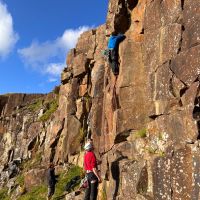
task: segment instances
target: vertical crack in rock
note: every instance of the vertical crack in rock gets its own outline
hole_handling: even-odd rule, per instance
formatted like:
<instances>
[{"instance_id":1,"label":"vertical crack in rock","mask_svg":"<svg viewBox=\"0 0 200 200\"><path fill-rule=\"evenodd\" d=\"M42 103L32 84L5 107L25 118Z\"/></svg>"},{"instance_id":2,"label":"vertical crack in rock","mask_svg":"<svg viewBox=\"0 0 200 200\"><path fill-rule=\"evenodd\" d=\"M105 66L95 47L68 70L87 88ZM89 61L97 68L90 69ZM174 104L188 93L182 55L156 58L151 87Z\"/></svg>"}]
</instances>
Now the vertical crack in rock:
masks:
<instances>
[{"instance_id":1,"label":"vertical crack in rock","mask_svg":"<svg viewBox=\"0 0 200 200\"><path fill-rule=\"evenodd\" d=\"M173 199L173 194L174 190L173 192L173 187L171 185L171 199Z\"/></svg>"},{"instance_id":2,"label":"vertical crack in rock","mask_svg":"<svg viewBox=\"0 0 200 200\"><path fill-rule=\"evenodd\" d=\"M29 151L33 149L37 141L38 136L36 136L36 138L35 136L29 144L27 148L28 150Z\"/></svg>"},{"instance_id":3,"label":"vertical crack in rock","mask_svg":"<svg viewBox=\"0 0 200 200\"><path fill-rule=\"evenodd\" d=\"M12 147L10 150L9 148L8 154L8 158L7 163L12 161L14 157L14 149Z\"/></svg>"},{"instance_id":4,"label":"vertical crack in rock","mask_svg":"<svg viewBox=\"0 0 200 200\"><path fill-rule=\"evenodd\" d=\"M118 32L119 33L125 33L129 28L131 24L131 16L130 11L134 9L137 5L138 4L138 0L129 0L123 1L125 0L120 0L118 6L118 10L115 16L114 23L114 30Z\"/></svg>"},{"instance_id":5,"label":"vertical crack in rock","mask_svg":"<svg viewBox=\"0 0 200 200\"><path fill-rule=\"evenodd\" d=\"M197 140L200 140L200 121L198 119L197 123L198 133Z\"/></svg>"},{"instance_id":6,"label":"vertical crack in rock","mask_svg":"<svg viewBox=\"0 0 200 200\"><path fill-rule=\"evenodd\" d=\"M179 47L177 53L178 55L180 53L182 49L183 38L183 34L185 30L185 28L183 24L181 27L181 38L179 42Z\"/></svg>"},{"instance_id":7,"label":"vertical crack in rock","mask_svg":"<svg viewBox=\"0 0 200 200\"><path fill-rule=\"evenodd\" d=\"M93 56L94 57L95 52L96 54L97 45L98 47L97 42L97 33L95 29L94 32L95 40L94 38L95 42L95 44Z\"/></svg>"},{"instance_id":8,"label":"vertical crack in rock","mask_svg":"<svg viewBox=\"0 0 200 200\"><path fill-rule=\"evenodd\" d=\"M186 92L189 88L185 86L185 87L180 90L180 97L182 97Z\"/></svg>"},{"instance_id":9,"label":"vertical crack in rock","mask_svg":"<svg viewBox=\"0 0 200 200\"><path fill-rule=\"evenodd\" d=\"M88 88L88 93L92 93L91 92L93 86L92 81L92 70L94 66L94 62L91 62L89 66L88 75L88 82L87 80Z\"/></svg>"},{"instance_id":10,"label":"vertical crack in rock","mask_svg":"<svg viewBox=\"0 0 200 200\"><path fill-rule=\"evenodd\" d=\"M115 188L113 196L113 200L116 200L119 192L120 186L120 177L121 177L120 173L120 169L119 165L120 161L125 160L123 159L127 159L127 156L125 156L121 155L120 157L115 160L115 161L111 163L111 170L112 178L114 179L115 183Z\"/></svg>"},{"instance_id":11,"label":"vertical crack in rock","mask_svg":"<svg viewBox=\"0 0 200 200\"><path fill-rule=\"evenodd\" d=\"M50 147L51 149L50 162L53 162L56 151L56 148L60 138L60 136L64 128L65 121L65 117L62 122L62 125L56 136L56 138L55 138L53 143L52 143Z\"/></svg>"},{"instance_id":12,"label":"vertical crack in rock","mask_svg":"<svg viewBox=\"0 0 200 200\"><path fill-rule=\"evenodd\" d=\"M138 0L126 0L126 2L128 5L128 9L132 10L137 6L138 2Z\"/></svg>"},{"instance_id":13,"label":"vertical crack in rock","mask_svg":"<svg viewBox=\"0 0 200 200\"><path fill-rule=\"evenodd\" d=\"M45 133L41 141L40 142L40 147L42 147L45 142L46 138L46 130Z\"/></svg>"},{"instance_id":14,"label":"vertical crack in rock","mask_svg":"<svg viewBox=\"0 0 200 200\"><path fill-rule=\"evenodd\" d=\"M141 34L143 35L144 33L144 29L143 27L140 33Z\"/></svg>"},{"instance_id":15,"label":"vertical crack in rock","mask_svg":"<svg viewBox=\"0 0 200 200\"><path fill-rule=\"evenodd\" d=\"M185 0L181 0L181 6L182 10L184 10L184 6Z\"/></svg>"},{"instance_id":16,"label":"vertical crack in rock","mask_svg":"<svg viewBox=\"0 0 200 200\"><path fill-rule=\"evenodd\" d=\"M194 103L194 107L192 115L194 120L196 120L196 122L198 133L197 140L199 140L200 138L200 98L199 94L200 90L200 85L197 90L196 99L195 97Z\"/></svg>"}]
</instances>

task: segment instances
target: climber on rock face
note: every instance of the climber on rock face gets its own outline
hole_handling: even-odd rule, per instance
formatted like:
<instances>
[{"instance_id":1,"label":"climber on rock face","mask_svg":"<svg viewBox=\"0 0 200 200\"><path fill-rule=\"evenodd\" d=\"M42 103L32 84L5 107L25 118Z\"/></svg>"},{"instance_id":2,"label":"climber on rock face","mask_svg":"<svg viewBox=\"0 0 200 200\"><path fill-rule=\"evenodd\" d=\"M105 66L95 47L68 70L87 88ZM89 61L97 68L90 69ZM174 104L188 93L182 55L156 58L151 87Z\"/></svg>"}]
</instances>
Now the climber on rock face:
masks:
<instances>
[{"instance_id":1,"label":"climber on rock face","mask_svg":"<svg viewBox=\"0 0 200 200\"><path fill-rule=\"evenodd\" d=\"M117 34L116 32L112 32L112 33L109 39L108 44L109 53L109 57L108 59L111 66L112 70L114 74L114 75L118 75L119 73L119 68L118 57L119 57L118 55L119 43L123 41L125 39L125 35L121 34Z\"/></svg>"}]
</instances>

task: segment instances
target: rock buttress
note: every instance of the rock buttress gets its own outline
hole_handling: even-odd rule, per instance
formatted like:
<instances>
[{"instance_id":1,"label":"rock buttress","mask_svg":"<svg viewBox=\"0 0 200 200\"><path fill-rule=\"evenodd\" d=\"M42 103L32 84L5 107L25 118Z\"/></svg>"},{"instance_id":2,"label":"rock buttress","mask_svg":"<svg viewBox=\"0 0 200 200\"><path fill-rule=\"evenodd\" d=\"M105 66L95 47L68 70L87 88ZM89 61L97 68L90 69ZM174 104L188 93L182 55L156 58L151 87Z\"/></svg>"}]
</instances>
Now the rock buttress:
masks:
<instances>
[{"instance_id":1,"label":"rock buttress","mask_svg":"<svg viewBox=\"0 0 200 200\"><path fill-rule=\"evenodd\" d=\"M199 65L200 67L199 50L200 33L199 26L200 16L199 11L200 5L199 1L181 0L110 0L106 24L86 32L81 35L75 48L69 52L66 62L67 66L62 72L58 103L58 107L50 119L44 122L38 122L38 115L45 113L37 111L31 118L27 112L25 121L20 118L18 112L13 112L26 98L20 95L11 101L9 96L0 97L0 105L1 119L0 128L2 144L0 150L4 155L3 165L19 155L23 158L33 158L39 151L42 155L40 164L44 165L51 160L61 165L67 162L82 165L83 153L82 149L85 139L90 136L94 139L95 151L98 158L102 160L100 168L103 181L99 188L99 199L105 198L110 200L117 199L158 200L199 199L200 194L199 187L199 167L200 159L199 154L200 122ZM118 76L114 76L108 64L102 56L101 51L106 49L108 37L113 30L126 35L126 39L119 45L119 54L120 70ZM18 140L13 140L13 132L23 133L23 141L26 139L23 149L14 154L12 149L8 149L13 141L17 141L14 146L19 147L21 135ZM19 120L11 119L15 116L19 116Z\"/></svg>"},{"instance_id":2,"label":"rock buttress","mask_svg":"<svg viewBox=\"0 0 200 200\"><path fill-rule=\"evenodd\" d=\"M199 55L199 28L198 24L199 18L198 9L199 3L190 1L172 0L136 1L110 0L106 25L84 34L80 38L76 48L68 56L68 67L62 77L68 77L68 83L78 78L78 84L77 89L81 99L76 106L76 113L83 112L81 126L86 131L90 125L91 134L95 144L96 152L103 161L101 167L102 175L105 179L101 188L100 196L106 193L108 199L199 199L197 164L199 159L197 155L199 151L198 141L199 137ZM118 77L114 76L108 65L100 56L100 51L106 48L107 36L114 30L125 34L126 38L120 45L119 49L120 61L120 71ZM84 111L84 101L88 102ZM67 74L71 74L71 80ZM67 80L63 78L63 83ZM84 125L87 118L86 127ZM70 141L65 143L69 145Z\"/></svg>"}]
</instances>

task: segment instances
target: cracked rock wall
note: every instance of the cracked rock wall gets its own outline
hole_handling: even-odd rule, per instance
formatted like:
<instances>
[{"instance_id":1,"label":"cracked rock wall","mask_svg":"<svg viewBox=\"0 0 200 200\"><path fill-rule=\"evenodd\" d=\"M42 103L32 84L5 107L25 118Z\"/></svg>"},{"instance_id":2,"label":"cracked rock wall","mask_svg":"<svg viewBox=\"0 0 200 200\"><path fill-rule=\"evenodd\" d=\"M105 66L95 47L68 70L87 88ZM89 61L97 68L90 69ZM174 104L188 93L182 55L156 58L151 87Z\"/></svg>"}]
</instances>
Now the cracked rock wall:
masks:
<instances>
[{"instance_id":1,"label":"cracked rock wall","mask_svg":"<svg viewBox=\"0 0 200 200\"><path fill-rule=\"evenodd\" d=\"M200 95L199 90L200 56L200 2L192 0L110 0L108 10L107 20L105 24L97 28L86 32L81 35L75 48L70 51L66 59L67 67L62 71L59 95L59 102L57 110L47 122L35 125L31 123L32 131L38 126L38 138L41 142L37 149L43 152L41 165L50 160L60 165L69 162L82 165L83 152L82 147L87 136L91 136L94 140L95 150L98 158L102 160L100 168L103 181L99 189L99 199L111 199L164 200L200 200L200 179L199 175L200 157L199 141L200 135ZM118 76L114 76L108 64L102 56L101 51L106 49L109 34L114 30L126 34L126 39L119 45L119 53L120 71ZM0 112L5 112L6 97L1 97L0 102ZM0 123L0 130L3 136L7 131ZM34 147L34 139L29 148ZM9 145L7 141L3 144Z\"/></svg>"}]
</instances>

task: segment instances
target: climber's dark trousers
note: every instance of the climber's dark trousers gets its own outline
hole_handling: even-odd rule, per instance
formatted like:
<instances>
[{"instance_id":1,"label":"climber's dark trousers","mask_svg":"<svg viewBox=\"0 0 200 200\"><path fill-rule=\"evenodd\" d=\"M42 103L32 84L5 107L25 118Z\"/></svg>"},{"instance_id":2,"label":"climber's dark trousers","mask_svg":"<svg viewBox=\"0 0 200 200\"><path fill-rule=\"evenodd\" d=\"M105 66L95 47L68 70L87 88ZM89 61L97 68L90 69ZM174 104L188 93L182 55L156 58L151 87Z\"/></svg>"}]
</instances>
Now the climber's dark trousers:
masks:
<instances>
[{"instance_id":1,"label":"climber's dark trousers","mask_svg":"<svg viewBox=\"0 0 200 200\"><path fill-rule=\"evenodd\" d=\"M118 50L112 49L110 53L110 57L109 60L112 70L115 75L118 75L119 73L118 57Z\"/></svg>"},{"instance_id":2,"label":"climber's dark trousers","mask_svg":"<svg viewBox=\"0 0 200 200\"><path fill-rule=\"evenodd\" d=\"M95 177L94 173L90 173L87 175L88 181L88 185L90 186L86 189L85 193L85 197L84 200L95 200L97 199L98 189L98 180L96 176Z\"/></svg>"}]
</instances>

